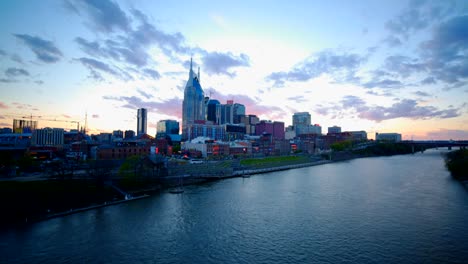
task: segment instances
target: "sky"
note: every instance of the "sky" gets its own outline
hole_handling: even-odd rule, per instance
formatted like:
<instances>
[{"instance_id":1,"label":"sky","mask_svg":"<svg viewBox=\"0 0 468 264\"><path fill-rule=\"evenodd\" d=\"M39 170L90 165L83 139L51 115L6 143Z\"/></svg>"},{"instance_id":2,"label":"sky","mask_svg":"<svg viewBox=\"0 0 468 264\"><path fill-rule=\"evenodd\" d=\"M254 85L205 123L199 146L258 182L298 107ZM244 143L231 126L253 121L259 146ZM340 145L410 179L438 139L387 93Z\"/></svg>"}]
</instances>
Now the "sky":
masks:
<instances>
[{"instance_id":1,"label":"sky","mask_svg":"<svg viewBox=\"0 0 468 264\"><path fill-rule=\"evenodd\" d=\"M137 108L148 108L148 134L155 135L158 120L169 119L181 120L183 92L188 76L191 57L196 72L200 66L200 81L205 94L224 103L229 100L246 105L246 114L254 114L265 120L284 121L286 126L291 125L294 112L310 112L313 124L320 124L325 134L328 127L338 125L345 131L366 130L370 139L377 133L394 132L402 134L403 139L426 140L445 139L468 140L468 0L427 1L348 0L307 1L233 1L85 0L81 1L65 0L30 1L26 0L2 0L0 6L0 127L12 127L13 119L37 119L39 127L61 127L67 130L86 125L89 133L111 132L115 130L136 130Z\"/></svg>"}]
</instances>

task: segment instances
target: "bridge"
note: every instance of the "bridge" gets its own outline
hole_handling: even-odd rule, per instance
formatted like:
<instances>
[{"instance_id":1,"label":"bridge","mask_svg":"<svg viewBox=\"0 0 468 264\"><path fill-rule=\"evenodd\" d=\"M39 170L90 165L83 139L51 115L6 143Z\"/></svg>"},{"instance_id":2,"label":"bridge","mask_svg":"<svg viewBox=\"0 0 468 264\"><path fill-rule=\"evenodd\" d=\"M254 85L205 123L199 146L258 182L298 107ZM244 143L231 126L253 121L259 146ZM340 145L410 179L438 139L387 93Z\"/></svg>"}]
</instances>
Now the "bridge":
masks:
<instances>
[{"instance_id":1,"label":"bridge","mask_svg":"<svg viewBox=\"0 0 468 264\"><path fill-rule=\"evenodd\" d=\"M410 145L413 147L417 147L426 149L433 148L440 148L447 147L450 151L453 147L466 148L468 145L468 140L423 140L417 141L411 140L407 140L405 141L401 141L401 143Z\"/></svg>"}]
</instances>

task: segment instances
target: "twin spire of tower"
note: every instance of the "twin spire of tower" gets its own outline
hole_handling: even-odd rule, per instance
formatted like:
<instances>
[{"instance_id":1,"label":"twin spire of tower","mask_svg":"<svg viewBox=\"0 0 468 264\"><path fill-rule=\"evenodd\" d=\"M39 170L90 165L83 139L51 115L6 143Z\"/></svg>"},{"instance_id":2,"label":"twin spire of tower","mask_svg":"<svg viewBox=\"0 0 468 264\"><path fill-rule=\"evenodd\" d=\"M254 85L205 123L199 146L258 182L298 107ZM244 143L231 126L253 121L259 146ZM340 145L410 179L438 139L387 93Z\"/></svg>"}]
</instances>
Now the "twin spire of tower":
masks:
<instances>
[{"instance_id":1,"label":"twin spire of tower","mask_svg":"<svg viewBox=\"0 0 468 264\"><path fill-rule=\"evenodd\" d=\"M193 66L192 58L191 56L190 67L190 71L189 75L190 74L189 78L193 78L194 77ZM197 78L198 82L200 82L200 67L198 67L198 73L195 77Z\"/></svg>"}]
</instances>

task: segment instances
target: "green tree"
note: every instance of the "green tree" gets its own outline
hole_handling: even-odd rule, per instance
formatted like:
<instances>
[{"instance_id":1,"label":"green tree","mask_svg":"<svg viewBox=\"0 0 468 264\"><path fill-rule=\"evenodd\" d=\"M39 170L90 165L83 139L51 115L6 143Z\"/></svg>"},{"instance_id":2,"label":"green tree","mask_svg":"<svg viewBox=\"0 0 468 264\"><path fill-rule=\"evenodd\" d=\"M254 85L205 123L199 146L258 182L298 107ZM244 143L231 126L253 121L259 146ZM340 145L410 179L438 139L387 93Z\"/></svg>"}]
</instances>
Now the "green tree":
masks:
<instances>
[{"instance_id":1,"label":"green tree","mask_svg":"<svg viewBox=\"0 0 468 264\"><path fill-rule=\"evenodd\" d=\"M330 146L333 151L343 151L351 148L352 146L352 141L350 140L345 140L347 141L343 141L334 143Z\"/></svg>"},{"instance_id":2,"label":"green tree","mask_svg":"<svg viewBox=\"0 0 468 264\"><path fill-rule=\"evenodd\" d=\"M459 150L453 151L448 153L445 160L447 169L450 171L453 177L459 180L468 180L468 150L466 149L461 149Z\"/></svg>"}]
</instances>

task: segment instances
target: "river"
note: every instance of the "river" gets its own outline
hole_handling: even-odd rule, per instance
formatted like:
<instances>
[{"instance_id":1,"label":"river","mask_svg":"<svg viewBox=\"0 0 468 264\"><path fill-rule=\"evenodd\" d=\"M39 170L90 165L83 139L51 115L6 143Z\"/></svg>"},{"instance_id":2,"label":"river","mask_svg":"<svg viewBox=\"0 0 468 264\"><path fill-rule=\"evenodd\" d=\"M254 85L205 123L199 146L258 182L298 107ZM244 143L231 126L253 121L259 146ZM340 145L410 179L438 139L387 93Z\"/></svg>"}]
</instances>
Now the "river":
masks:
<instances>
[{"instance_id":1,"label":"river","mask_svg":"<svg viewBox=\"0 0 468 264\"><path fill-rule=\"evenodd\" d=\"M247 178L234 178L200 185L186 186L183 194L160 193L149 198L70 215L0 232L0 262L11 263L344 263L466 263L468 254L468 189L450 177L444 166L441 150L429 150L422 154L357 159L349 161L258 175Z\"/></svg>"}]
</instances>

